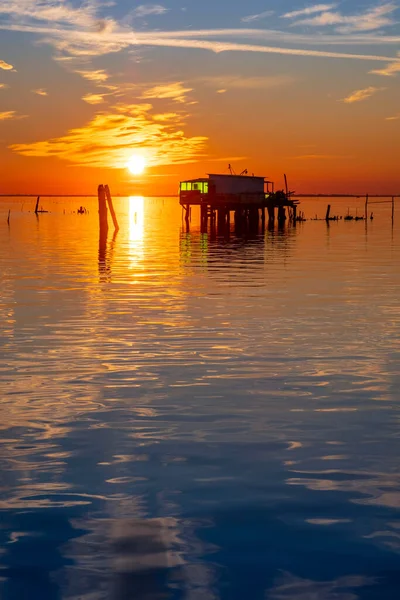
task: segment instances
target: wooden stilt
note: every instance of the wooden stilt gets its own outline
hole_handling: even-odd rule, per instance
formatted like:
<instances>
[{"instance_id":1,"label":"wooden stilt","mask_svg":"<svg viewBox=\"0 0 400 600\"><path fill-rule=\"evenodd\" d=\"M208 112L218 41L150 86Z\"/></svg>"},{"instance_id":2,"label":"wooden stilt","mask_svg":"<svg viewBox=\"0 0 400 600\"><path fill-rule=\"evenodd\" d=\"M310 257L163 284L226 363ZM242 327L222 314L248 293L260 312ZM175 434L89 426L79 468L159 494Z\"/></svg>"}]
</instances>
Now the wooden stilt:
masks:
<instances>
[{"instance_id":1,"label":"wooden stilt","mask_svg":"<svg viewBox=\"0 0 400 600\"><path fill-rule=\"evenodd\" d=\"M119 227L118 223L114 209L112 199L108 185L104 185L104 189L110 213L112 217L115 230L118 231Z\"/></svg>"},{"instance_id":2,"label":"wooden stilt","mask_svg":"<svg viewBox=\"0 0 400 600\"><path fill-rule=\"evenodd\" d=\"M8 212L7 224L9 225L10 223L10 208Z\"/></svg>"},{"instance_id":3,"label":"wooden stilt","mask_svg":"<svg viewBox=\"0 0 400 600\"><path fill-rule=\"evenodd\" d=\"M365 209L365 217L366 221L368 217L368 207L369 195L367 194L366 193Z\"/></svg>"},{"instance_id":4,"label":"wooden stilt","mask_svg":"<svg viewBox=\"0 0 400 600\"><path fill-rule=\"evenodd\" d=\"M40 195L39 197L38 195L35 208L35 214L38 214L39 208Z\"/></svg>"},{"instance_id":5,"label":"wooden stilt","mask_svg":"<svg viewBox=\"0 0 400 600\"><path fill-rule=\"evenodd\" d=\"M267 207L269 220L272 224L275 220L275 207L271 204Z\"/></svg>"},{"instance_id":6,"label":"wooden stilt","mask_svg":"<svg viewBox=\"0 0 400 600\"><path fill-rule=\"evenodd\" d=\"M392 215L391 213L392 224L394 221L394 216L395 204L394 197L392 197Z\"/></svg>"}]
</instances>

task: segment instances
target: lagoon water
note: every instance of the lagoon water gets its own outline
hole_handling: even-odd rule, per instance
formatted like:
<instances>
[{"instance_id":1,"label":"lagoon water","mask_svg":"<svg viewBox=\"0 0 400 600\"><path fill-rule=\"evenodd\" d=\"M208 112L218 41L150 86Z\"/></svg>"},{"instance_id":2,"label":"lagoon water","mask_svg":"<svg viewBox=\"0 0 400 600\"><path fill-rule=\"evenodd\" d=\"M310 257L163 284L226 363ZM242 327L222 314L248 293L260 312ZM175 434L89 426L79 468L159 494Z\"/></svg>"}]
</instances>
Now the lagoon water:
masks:
<instances>
[{"instance_id":1,"label":"lagoon water","mask_svg":"<svg viewBox=\"0 0 400 600\"><path fill-rule=\"evenodd\" d=\"M394 600L400 596L400 427L400 206L392 226L390 204L373 205L373 222L307 222L259 234L213 238L200 234L197 214L193 211L190 234L185 232L177 198L117 198L116 203L121 229L99 253L96 199L42 198L42 204L51 212L34 217L34 198L0 199L0 524L0 595L3 600L149 600L162 598L196 600ZM331 199L333 214L363 213L363 199ZM301 200L306 217L324 216L327 200ZM84 216L74 212L82 204L90 211ZM5 221L11 207L10 227Z\"/></svg>"}]
</instances>

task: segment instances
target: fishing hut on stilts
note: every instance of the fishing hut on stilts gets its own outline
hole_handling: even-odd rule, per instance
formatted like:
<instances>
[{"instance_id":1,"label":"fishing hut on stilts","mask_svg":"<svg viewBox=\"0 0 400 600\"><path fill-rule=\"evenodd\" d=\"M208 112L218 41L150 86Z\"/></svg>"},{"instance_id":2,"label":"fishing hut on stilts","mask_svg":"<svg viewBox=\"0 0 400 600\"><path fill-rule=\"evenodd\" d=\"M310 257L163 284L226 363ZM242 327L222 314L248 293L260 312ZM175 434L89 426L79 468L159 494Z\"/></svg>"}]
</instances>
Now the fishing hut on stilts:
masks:
<instances>
[{"instance_id":1,"label":"fishing hut on stilts","mask_svg":"<svg viewBox=\"0 0 400 600\"><path fill-rule=\"evenodd\" d=\"M274 224L276 218L281 225L287 220L296 224L298 201L291 199L292 192L288 191L286 175L285 179L285 190L274 191L274 183L264 177L251 175L246 170L237 175L232 172L228 174L209 174L204 178L187 180L180 183L180 203L183 208L186 225L189 229L192 206L200 206L200 212L201 232L207 232L209 226L221 233L230 227L231 215L233 215L236 232L245 229L258 229L260 218L263 228L267 219L269 225Z\"/></svg>"}]
</instances>

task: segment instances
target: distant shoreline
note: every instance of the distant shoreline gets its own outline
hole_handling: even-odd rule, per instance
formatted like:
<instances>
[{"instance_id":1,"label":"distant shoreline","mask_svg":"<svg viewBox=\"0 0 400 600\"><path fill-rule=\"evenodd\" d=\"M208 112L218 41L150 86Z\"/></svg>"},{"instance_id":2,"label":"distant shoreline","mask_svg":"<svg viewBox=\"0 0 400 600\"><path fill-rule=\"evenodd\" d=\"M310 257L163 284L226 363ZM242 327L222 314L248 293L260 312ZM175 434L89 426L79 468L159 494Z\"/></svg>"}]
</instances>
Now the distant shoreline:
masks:
<instances>
[{"instance_id":1,"label":"distant shoreline","mask_svg":"<svg viewBox=\"0 0 400 600\"><path fill-rule=\"evenodd\" d=\"M0 198L10 197L17 198L27 198L40 196L42 198L97 198L97 194L44 194L0 194ZM339 193L331 194L300 193L298 194L292 194L292 197L299 198L365 198L367 193L361 194ZM178 198L180 194L152 194L143 196L150 198ZM368 194L369 198L400 198L400 194L389 194ZM114 195L115 198L124 198L129 197L129 193L128 195Z\"/></svg>"}]
</instances>

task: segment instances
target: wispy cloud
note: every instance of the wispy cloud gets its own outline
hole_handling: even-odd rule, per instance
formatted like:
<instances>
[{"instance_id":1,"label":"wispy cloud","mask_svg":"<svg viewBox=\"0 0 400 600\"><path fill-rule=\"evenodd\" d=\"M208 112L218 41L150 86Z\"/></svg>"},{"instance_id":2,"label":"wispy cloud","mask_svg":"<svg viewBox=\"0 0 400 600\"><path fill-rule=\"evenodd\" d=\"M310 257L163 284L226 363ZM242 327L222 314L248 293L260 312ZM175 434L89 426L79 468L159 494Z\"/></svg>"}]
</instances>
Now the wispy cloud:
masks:
<instances>
[{"instance_id":1,"label":"wispy cloud","mask_svg":"<svg viewBox=\"0 0 400 600\"><path fill-rule=\"evenodd\" d=\"M343 102L348 103L353 103L363 101L369 98L378 92L383 90L386 88L379 88L371 86L370 87L352 92L350 95L343 99Z\"/></svg>"},{"instance_id":2,"label":"wispy cloud","mask_svg":"<svg viewBox=\"0 0 400 600\"><path fill-rule=\"evenodd\" d=\"M42 96L48 96L48 92L44 89L36 89L31 91L37 95Z\"/></svg>"},{"instance_id":3,"label":"wispy cloud","mask_svg":"<svg viewBox=\"0 0 400 600\"><path fill-rule=\"evenodd\" d=\"M84 95L82 98L85 102L89 104L94 105L100 104L104 102L104 95L102 94L89 94L91 93Z\"/></svg>"},{"instance_id":4,"label":"wispy cloud","mask_svg":"<svg viewBox=\"0 0 400 600\"><path fill-rule=\"evenodd\" d=\"M319 13L325 12L330 10L336 8L337 4L319 4L315 5L309 6L306 8L289 12L282 15L282 18L292 19L301 16L309 15Z\"/></svg>"},{"instance_id":5,"label":"wispy cloud","mask_svg":"<svg viewBox=\"0 0 400 600\"><path fill-rule=\"evenodd\" d=\"M393 13L397 10L397 5L390 3L386 3L368 10L363 13L352 15L346 15L337 11L326 10L314 17L298 20L292 25L306 25L318 27L334 26L339 33L347 33L369 31L377 30L389 25L393 25L395 21L392 17Z\"/></svg>"},{"instance_id":6,"label":"wispy cloud","mask_svg":"<svg viewBox=\"0 0 400 600\"><path fill-rule=\"evenodd\" d=\"M3 70L12 70L15 68L12 65L2 60L0 60L0 69Z\"/></svg>"},{"instance_id":7,"label":"wispy cloud","mask_svg":"<svg viewBox=\"0 0 400 600\"><path fill-rule=\"evenodd\" d=\"M27 117L24 115L20 115L15 111L2 111L4 112L0 112L0 121L3 121L13 119L21 119Z\"/></svg>"},{"instance_id":8,"label":"wispy cloud","mask_svg":"<svg viewBox=\"0 0 400 600\"><path fill-rule=\"evenodd\" d=\"M139 6L132 11L132 15L138 17L144 17L154 15L160 15L165 14L168 10L167 8L161 5L157 4L145 4Z\"/></svg>"},{"instance_id":9,"label":"wispy cloud","mask_svg":"<svg viewBox=\"0 0 400 600\"><path fill-rule=\"evenodd\" d=\"M385 120L390 121L400 120L400 113L399 114L392 116L388 117L387 116Z\"/></svg>"},{"instance_id":10,"label":"wispy cloud","mask_svg":"<svg viewBox=\"0 0 400 600\"><path fill-rule=\"evenodd\" d=\"M186 102L187 98L187 94L193 91L192 88L184 87L183 82L173 82L167 84L154 86L146 90L141 94L140 98L145 99L170 99L182 103Z\"/></svg>"},{"instance_id":11,"label":"wispy cloud","mask_svg":"<svg viewBox=\"0 0 400 600\"><path fill-rule=\"evenodd\" d=\"M84 127L70 130L65 136L48 140L24 144L15 144L9 147L15 152L26 156L43 157L54 156L79 166L114 168L125 168L129 158L135 150L145 155L149 165L158 165L181 164L194 162L203 155L207 138L203 137L187 137L182 130L183 126L182 117L174 113L166 114L164 119L158 114L152 114L152 104L140 104L138 105L120 105L113 107L112 111L99 113Z\"/></svg>"},{"instance_id":12,"label":"wispy cloud","mask_svg":"<svg viewBox=\"0 0 400 600\"><path fill-rule=\"evenodd\" d=\"M325 49L311 50L305 46L343 43L372 44L384 43L399 44L400 36L352 36L344 36L339 40L340 36L302 36L294 33L245 29L229 29L169 31L136 31L125 23L120 23L110 17L103 18L103 12L107 10L107 4L103 5L101 12L96 0L86 0L79 8L60 0L31 0L2 0L0 4L0 14L4 15L0 29L25 32L38 35L43 42L50 44L58 51L58 57L69 60L73 57L86 59L120 51L124 49L143 47L172 47L184 49L188 48L218 52L252 52L311 57L385 61L389 63L398 60L388 56L340 52L331 52ZM383 22L392 21L382 14L392 12L393 4L384 4L374 11L370 17L357 15L349 17L327 11L317 16L330 15L340 15L334 18L336 24L347 27L352 31L368 30ZM264 44L243 43L242 39L264 39ZM266 39L274 44L265 45ZM149 7L162 5L143 5ZM292 47L297 43L301 47Z\"/></svg>"},{"instance_id":13,"label":"wispy cloud","mask_svg":"<svg viewBox=\"0 0 400 600\"><path fill-rule=\"evenodd\" d=\"M109 76L107 72L103 70L75 70L76 73L80 75L84 78L90 81L97 83L102 83L106 82L109 78Z\"/></svg>"},{"instance_id":14,"label":"wispy cloud","mask_svg":"<svg viewBox=\"0 0 400 600\"><path fill-rule=\"evenodd\" d=\"M1 83L0 84L0 89L7 89L9 86L7 84Z\"/></svg>"},{"instance_id":15,"label":"wispy cloud","mask_svg":"<svg viewBox=\"0 0 400 600\"><path fill-rule=\"evenodd\" d=\"M397 54L399 58L398 62L393 62L386 65L385 67L378 69L371 70L370 73L373 74L389 77L393 77L400 73L400 53Z\"/></svg>"},{"instance_id":16,"label":"wispy cloud","mask_svg":"<svg viewBox=\"0 0 400 600\"><path fill-rule=\"evenodd\" d=\"M268 10L261 13L246 16L241 19L242 22L249 23L267 18L273 15L275 11Z\"/></svg>"},{"instance_id":17,"label":"wispy cloud","mask_svg":"<svg viewBox=\"0 0 400 600\"><path fill-rule=\"evenodd\" d=\"M293 76L281 75L252 77L238 76L226 76L222 75L218 76L205 77L193 81L198 81L208 86L216 87L218 93L223 93L230 89L269 89L292 84L295 80Z\"/></svg>"}]
</instances>

